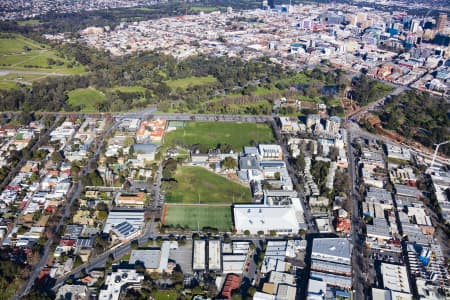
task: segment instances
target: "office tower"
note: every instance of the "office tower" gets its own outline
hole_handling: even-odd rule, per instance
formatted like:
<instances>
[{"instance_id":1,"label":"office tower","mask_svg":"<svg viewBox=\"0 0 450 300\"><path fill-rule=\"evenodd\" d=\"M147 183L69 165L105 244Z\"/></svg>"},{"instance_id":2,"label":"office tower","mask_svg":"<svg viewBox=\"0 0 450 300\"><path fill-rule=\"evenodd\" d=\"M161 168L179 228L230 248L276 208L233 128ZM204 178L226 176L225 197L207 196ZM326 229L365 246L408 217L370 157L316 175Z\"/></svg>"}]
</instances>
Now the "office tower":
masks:
<instances>
[{"instance_id":1,"label":"office tower","mask_svg":"<svg viewBox=\"0 0 450 300\"><path fill-rule=\"evenodd\" d=\"M439 32L443 32L445 28L447 19L447 14L443 13L440 13L438 17L437 23L436 26L436 31Z\"/></svg>"},{"instance_id":2,"label":"office tower","mask_svg":"<svg viewBox=\"0 0 450 300\"><path fill-rule=\"evenodd\" d=\"M410 30L411 32L416 33L418 31L420 22L419 20L414 19L414 21L413 19L411 23Z\"/></svg>"}]
</instances>

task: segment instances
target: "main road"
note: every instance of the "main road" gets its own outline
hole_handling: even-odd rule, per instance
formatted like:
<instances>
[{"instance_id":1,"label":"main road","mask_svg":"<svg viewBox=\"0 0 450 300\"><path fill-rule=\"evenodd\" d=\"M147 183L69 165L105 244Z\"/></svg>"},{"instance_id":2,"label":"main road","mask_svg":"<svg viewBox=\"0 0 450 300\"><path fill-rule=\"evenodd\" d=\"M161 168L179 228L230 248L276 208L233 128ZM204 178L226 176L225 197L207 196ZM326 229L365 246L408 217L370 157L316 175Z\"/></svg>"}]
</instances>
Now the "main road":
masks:
<instances>
[{"instance_id":1,"label":"main road","mask_svg":"<svg viewBox=\"0 0 450 300\"><path fill-rule=\"evenodd\" d=\"M392 96L398 95L409 89L408 87L402 86L398 86L396 89L387 95L382 97L379 99L375 101L370 103L366 106L362 107L358 110L354 112L347 117L348 120L354 121L358 120L360 116L368 112L369 111L378 109L384 106L386 100Z\"/></svg>"},{"instance_id":2,"label":"main road","mask_svg":"<svg viewBox=\"0 0 450 300\"><path fill-rule=\"evenodd\" d=\"M347 137L347 151L349 165L348 168L351 181L351 188L349 192L350 198L352 202L352 246L353 244L352 253L352 276L354 299L365 299L365 283L362 268L365 264L363 252L364 240L362 229L364 225L361 219L360 203L361 203L360 195L358 191L358 168L357 159L354 154L354 150L352 146L353 137L353 132L349 129Z\"/></svg>"}]
</instances>

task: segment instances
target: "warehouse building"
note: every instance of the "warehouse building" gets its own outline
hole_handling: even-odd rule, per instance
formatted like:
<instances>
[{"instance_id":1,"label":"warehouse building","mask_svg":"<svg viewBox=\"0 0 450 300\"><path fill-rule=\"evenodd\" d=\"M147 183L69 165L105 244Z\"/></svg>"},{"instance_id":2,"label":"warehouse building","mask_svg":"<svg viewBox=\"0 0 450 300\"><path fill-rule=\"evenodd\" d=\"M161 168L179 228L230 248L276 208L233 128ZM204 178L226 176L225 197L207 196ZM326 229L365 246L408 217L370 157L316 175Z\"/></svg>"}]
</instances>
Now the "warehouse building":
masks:
<instances>
[{"instance_id":1,"label":"warehouse building","mask_svg":"<svg viewBox=\"0 0 450 300\"><path fill-rule=\"evenodd\" d=\"M280 235L296 234L302 226L303 218L298 218L295 209L290 206L278 206L256 205L235 205L233 209L234 213L234 224L236 229L239 233L243 233L247 230L252 234L258 234L258 232L263 232L267 234L273 231Z\"/></svg>"}]
</instances>

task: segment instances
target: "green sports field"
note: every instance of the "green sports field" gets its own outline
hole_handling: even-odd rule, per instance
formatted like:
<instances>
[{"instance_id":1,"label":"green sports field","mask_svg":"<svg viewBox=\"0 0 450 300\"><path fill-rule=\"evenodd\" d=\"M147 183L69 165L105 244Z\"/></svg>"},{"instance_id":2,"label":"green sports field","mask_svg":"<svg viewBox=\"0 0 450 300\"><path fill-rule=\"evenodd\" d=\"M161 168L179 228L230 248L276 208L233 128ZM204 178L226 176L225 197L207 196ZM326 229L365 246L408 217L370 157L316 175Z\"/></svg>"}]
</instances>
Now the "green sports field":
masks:
<instances>
[{"instance_id":1,"label":"green sports field","mask_svg":"<svg viewBox=\"0 0 450 300\"><path fill-rule=\"evenodd\" d=\"M97 112L98 110L96 106L99 104L103 103L106 99L105 95L102 92L92 88L80 88L69 92L68 95L68 103L73 107L81 106L82 107L81 111L86 112Z\"/></svg>"},{"instance_id":2,"label":"green sports field","mask_svg":"<svg viewBox=\"0 0 450 300\"><path fill-rule=\"evenodd\" d=\"M211 227L216 228L221 231L230 231L232 227L232 223L231 206L225 206L221 207L215 206L181 206L167 205L166 209L166 213L164 221L164 225L179 225L183 227L188 227L192 230L200 230L204 227Z\"/></svg>"},{"instance_id":3,"label":"green sports field","mask_svg":"<svg viewBox=\"0 0 450 300\"><path fill-rule=\"evenodd\" d=\"M218 144L229 144L237 152L242 151L243 147L251 145L252 143L256 144L261 143L270 143L274 141L273 133L269 125L265 124L249 123L207 122L187 122L184 128L180 128L166 134L165 141L166 145L180 144L186 146L196 144L205 145L210 148L216 148Z\"/></svg>"},{"instance_id":4,"label":"green sports field","mask_svg":"<svg viewBox=\"0 0 450 300\"><path fill-rule=\"evenodd\" d=\"M163 189L165 192L165 199L166 203L184 203L207 204L227 204L247 202L251 202L251 197L249 188L239 184L205 169L201 167L182 166L177 168L174 178L177 182L163 182Z\"/></svg>"}]
</instances>

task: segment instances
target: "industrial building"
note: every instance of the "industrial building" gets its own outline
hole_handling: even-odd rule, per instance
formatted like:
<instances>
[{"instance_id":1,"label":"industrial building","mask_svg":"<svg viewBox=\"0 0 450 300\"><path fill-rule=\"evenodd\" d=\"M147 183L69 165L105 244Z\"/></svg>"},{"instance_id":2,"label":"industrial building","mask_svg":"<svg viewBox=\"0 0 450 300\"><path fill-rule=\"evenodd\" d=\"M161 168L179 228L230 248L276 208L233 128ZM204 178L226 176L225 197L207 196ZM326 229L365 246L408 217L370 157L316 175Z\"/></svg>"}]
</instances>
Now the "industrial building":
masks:
<instances>
[{"instance_id":1,"label":"industrial building","mask_svg":"<svg viewBox=\"0 0 450 300\"><path fill-rule=\"evenodd\" d=\"M206 241L202 240L196 240L194 241L193 254L193 270L196 271L202 271L206 270Z\"/></svg>"},{"instance_id":2,"label":"industrial building","mask_svg":"<svg viewBox=\"0 0 450 300\"><path fill-rule=\"evenodd\" d=\"M317 238L313 240L311 256L311 269L308 290L308 299L325 299L323 298L319 298L326 294L336 295L341 294L343 295L348 293L352 286L351 249L349 239L343 238Z\"/></svg>"},{"instance_id":3,"label":"industrial building","mask_svg":"<svg viewBox=\"0 0 450 300\"><path fill-rule=\"evenodd\" d=\"M267 234L273 231L279 234L296 234L302 227L303 216L300 221L297 217L295 209L290 206L278 206L256 205L250 204L252 205L235 205L233 209L234 213L234 224L237 231L243 233L248 230L252 234L256 234L259 232L263 232Z\"/></svg>"},{"instance_id":4,"label":"industrial building","mask_svg":"<svg viewBox=\"0 0 450 300\"><path fill-rule=\"evenodd\" d=\"M219 240L210 240L208 243L208 269L214 271L221 271L222 267L221 258L221 241Z\"/></svg>"},{"instance_id":5,"label":"industrial building","mask_svg":"<svg viewBox=\"0 0 450 300\"><path fill-rule=\"evenodd\" d=\"M336 263L345 264L350 265L351 261L351 257L350 244L347 238L317 238L313 240L313 244L311 256L311 259L315 259L324 261L328 261Z\"/></svg>"},{"instance_id":6,"label":"industrial building","mask_svg":"<svg viewBox=\"0 0 450 300\"><path fill-rule=\"evenodd\" d=\"M170 242L166 241L161 245L161 248L147 249L132 250L131 255L129 260L130 264L142 264L147 271L147 272L151 273L155 272L160 273L164 272L171 273L175 264L169 264L170 246Z\"/></svg>"},{"instance_id":7,"label":"industrial building","mask_svg":"<svg viewBox=\"0 0 450 300\"><path fill-rule=\"evenodd\" d=\"M118 209L110 211L103 230L103 233L108 234L112 232L121 240L128 239L140 232L141 229L144 223L144 211L140 209L139 210L131 209Z\"/></svg>"},{"instance_id":8,"label":"industrial building","mask_svg":"<svg viewBox=\"0 0 450 300\"><path fill-rule=\"evenodd\" d=\"M384 288L390 290L399 292L410 293L411 291L408 276L407 270L405 266L391 264L385 263L381 263L381 272L383 279L383 284Z\"/></svg>"}]
</instances>

